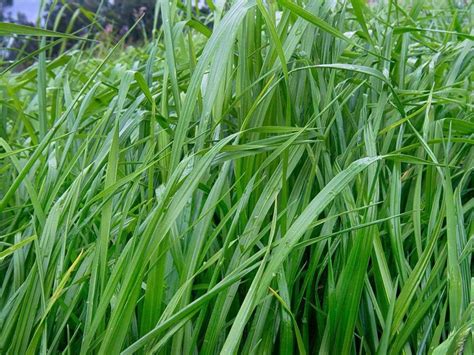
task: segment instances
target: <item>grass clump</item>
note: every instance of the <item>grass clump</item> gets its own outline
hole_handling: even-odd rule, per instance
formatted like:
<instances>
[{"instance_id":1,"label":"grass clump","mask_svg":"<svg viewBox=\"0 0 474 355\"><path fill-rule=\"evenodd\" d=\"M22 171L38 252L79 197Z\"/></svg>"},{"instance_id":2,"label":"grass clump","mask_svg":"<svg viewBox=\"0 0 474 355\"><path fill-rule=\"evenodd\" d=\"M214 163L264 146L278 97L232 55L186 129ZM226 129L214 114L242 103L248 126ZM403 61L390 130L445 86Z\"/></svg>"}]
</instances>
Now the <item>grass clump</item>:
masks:
<instances>
[{"instance_id":1,"label":"grass clump","mask_svg":"<svg viewBox=\"0 0 474 355\"><path fill-rule=\"evenodd\" d=\"M14 62L0 76L0 214L0 306L0 352L5 353L246 353L437 353L472 352L472 272L474 131L472 7L437 1L414 1L407 5L393 1L368 6L362 1L338 2L237 0L212 7L212 31L175 2L157 1L164 24L143 47L125 47L122 41L112 48L86 48L83 43L49 61L45 54L49 47L43 39L37 63L22 72L13 72ZM0 32L54 37L58 34L13 27L2 24ZM64 35L56 41L72 40Z\"/></svg>"}]
</instances>

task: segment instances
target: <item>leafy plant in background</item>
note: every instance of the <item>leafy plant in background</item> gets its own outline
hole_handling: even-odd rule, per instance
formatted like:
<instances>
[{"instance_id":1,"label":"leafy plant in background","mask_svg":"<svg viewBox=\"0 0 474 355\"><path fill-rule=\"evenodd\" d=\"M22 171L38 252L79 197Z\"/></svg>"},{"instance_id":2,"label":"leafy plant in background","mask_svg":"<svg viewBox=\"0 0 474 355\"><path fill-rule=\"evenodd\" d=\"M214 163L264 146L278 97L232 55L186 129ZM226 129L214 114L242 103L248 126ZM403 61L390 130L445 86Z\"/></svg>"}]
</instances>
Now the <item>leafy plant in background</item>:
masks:
<instances>
[{"instance_id":1,"label":"leafy plant in background","mask_svg":"<svg viewBox=\"0 0 474 355\"><path fill-rule=\"evenodd\" d=\"M474 131L472 7L437 1L415 1L407 5L392 1L368 6L361 1L268 2L249 0L211 3L212 30L176 2L157 1L163 25L140 47L124 46L133 28L104 54L97 46L85 46L86 39L48 61L45 55L52 45L78 39L75 35L0 23L0 33L53 38L28 55L39 60L23 72L12 72L25 58L9 64L0 76L0 199L0 352L11 353L272 353L391 353L473 353L472 280Z\"/></svg>"},{"instance_id":2,"label":"leafy plant in background","mask_svg":"<svg viewBox=\"0 0 474 355\"><path fill-rule=\"evenodd\" d=\"M116 1L112 2L97 0L85 0L74 2L63 2L54 0L49 3L50 12L54 13L48 17L55 20L49 22L48 28L61 32L66 32L70 33L80 31L89 25L89 31L96 32L107 26L111 27L113 34L123 36L142 14L145 14L136 30L131 33L128 39L136 41L144 39L151 35L152 31L156 0L124 1ZM100 26L93 26L94 22Z\"/></svg>"},{"instance_id":3,"label":"leafy plant in background","mask_svg":"<svg viewBox=\"0 0 474 355\"><path fill-rule=\"evenodd\" d=\"M127 37L127 43L138 45L149 40L153 35L153 28L161 27L161 17L157 14L156 0L124 1L84 0L73 1L51 0L44 3L44 9L41 21L45 28L62 33L72 33L85 37L96 38L103 43L117 40L127 32L140 17L140 22ZM4 48L2 56L5 61L12 61L38 49L38 42L32 38L26 38L14 36L5 37L2 46ZM206 17L209 13L208 9L196 3L188 9L191 16L198 19L208 26L212 26ZM16 19L8 15L5 19L0 9L0 20L25 25L34 26L35 19L29 19L23 14L19 13ZM55 57L64 50L72 48L78 41L68 40L67 42L56 45L48 52L48 57ZM185 10L185 5L179 2L179 6ZM42 2L38 0L38 7Z\"/></svg>"}]
</instances>

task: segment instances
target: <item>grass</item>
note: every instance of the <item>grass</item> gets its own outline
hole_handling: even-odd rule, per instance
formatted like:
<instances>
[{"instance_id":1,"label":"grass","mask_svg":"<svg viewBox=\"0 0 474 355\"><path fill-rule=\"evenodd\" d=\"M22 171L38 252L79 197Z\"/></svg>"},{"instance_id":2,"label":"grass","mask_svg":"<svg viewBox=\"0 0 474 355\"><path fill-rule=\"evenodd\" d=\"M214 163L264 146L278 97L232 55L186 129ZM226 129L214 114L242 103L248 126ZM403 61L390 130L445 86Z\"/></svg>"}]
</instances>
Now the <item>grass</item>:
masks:
<instances>
[{"instance_id":1,"label":"grass","mask_svg":"<svg viewBox=\"0 0 474 355\"><path fill-rule=\"evenodd\" d=\"M238 0L211 8L212 31L177 2L157 1L164 24L141 46L124 46L126 37L110 48L84 41L48 60L49 43L42 39L35 64L20 72L12 69L24 59L8 64L0 77L0 306L0 353L124 353L245 353L310 353L445 354L473 352L473 288L472 267L474 199L473 188L474 148L472 6L440 1L389 2L369 6L359 0L347 2ZM0 24L0 33L57 38L55 44L74 39L73 35Z\"/></svg>"}]
</instances>

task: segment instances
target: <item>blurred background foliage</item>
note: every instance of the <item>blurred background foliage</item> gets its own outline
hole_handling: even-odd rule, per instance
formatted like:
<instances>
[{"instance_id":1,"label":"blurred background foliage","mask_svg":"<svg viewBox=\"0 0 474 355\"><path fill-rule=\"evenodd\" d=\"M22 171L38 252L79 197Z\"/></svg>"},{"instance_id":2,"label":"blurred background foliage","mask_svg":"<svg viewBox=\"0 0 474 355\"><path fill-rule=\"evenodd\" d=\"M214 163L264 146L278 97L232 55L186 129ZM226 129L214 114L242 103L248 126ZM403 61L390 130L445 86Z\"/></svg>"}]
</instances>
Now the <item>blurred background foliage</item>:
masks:
<instances>
[{"instance_id":1,"label":"blurred background foliage","mask_svg":"<svg viewBox=\"0 0 474 355\"><path fill-rule=\"evenodd\" d=\"M78 0L74 1L56 0L0 0L0 21L33 26L37 25L52 30L65 33L72 33L97 39L104 43L115 41L129 30L138 19L143 16L139 24L127 38L127 43L139 44L148 40L153 34L153 30L161 26L161 18L156 10L156 0ZM11 61L38 49L39 43L34 39L21 37L2 37L0 43L0 57L5 61ZM192 16L198 17L210 26L210 22L206 17L209 13L206 3L202 0L197 0L191 10ZM61 50L68 49L74 45L74 41L69 41L66 48L57 45L49 54L56 57ZM179 8L186 12L185 4L178 3Z\"/></svg>"}]
</instances>

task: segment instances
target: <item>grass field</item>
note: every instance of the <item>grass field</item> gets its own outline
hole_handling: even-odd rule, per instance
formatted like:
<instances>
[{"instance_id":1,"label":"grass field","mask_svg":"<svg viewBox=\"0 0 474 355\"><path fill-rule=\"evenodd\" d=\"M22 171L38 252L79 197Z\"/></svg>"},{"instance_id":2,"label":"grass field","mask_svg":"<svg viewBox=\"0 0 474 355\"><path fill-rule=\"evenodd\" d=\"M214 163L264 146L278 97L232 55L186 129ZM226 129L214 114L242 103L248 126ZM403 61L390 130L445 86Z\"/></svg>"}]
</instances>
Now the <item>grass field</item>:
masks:
<instances>
[{"instance_id":1,"label":"grass field","mask_svg":"<svg viewBox=\"0 0 474 355\"><path fill-rule=\"evenodd\" d=\"M343 1L241 0L217 3L211 10L212 28L174 1L157 0L163 24L143 45L125 46L126 38L113 45L83 41L52 59L46 37L54 37L57 44L73 40L73 36L1 23L0 35L36 35L42 46L23 61L34 59L34 64L19 72L23 59L2 66L0 85L0 354L98 353L227 354L449 354L474 352L473 332L474 140L474 46L474 6L454 1L389 1L368 5L362 0Z\"/></svg>"}]
</instances>

